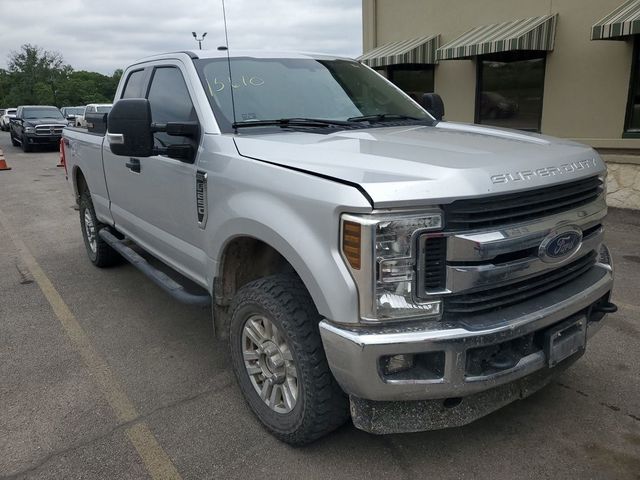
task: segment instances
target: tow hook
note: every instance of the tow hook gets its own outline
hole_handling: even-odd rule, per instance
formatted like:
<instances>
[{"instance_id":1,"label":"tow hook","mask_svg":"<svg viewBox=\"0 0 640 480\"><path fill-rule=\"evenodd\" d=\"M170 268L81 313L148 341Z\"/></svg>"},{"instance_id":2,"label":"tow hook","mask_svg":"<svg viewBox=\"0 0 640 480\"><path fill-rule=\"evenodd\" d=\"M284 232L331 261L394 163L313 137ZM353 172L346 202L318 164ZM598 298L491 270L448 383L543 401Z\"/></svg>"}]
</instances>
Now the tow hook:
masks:
<instances>
[{"instance_id":1,"label":"tow hook","mask_svg":"<svg viewBox=\"0 0 640 480\"><path fill-rule=\"evenodd\" d=\"M610 302L602 302L604 303L597 304L593 307L593 311L603 313L608 313L606 314L618 312L617 311L618 309L617 305L614 304Z\"/></svg>"}]
</instances>

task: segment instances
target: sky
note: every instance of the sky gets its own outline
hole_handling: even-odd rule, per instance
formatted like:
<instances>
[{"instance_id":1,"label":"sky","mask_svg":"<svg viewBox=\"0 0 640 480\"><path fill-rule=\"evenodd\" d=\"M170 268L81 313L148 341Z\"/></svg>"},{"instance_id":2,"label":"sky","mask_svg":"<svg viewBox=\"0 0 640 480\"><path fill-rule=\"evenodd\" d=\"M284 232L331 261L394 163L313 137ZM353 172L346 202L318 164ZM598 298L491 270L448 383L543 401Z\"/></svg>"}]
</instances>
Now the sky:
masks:
<instances>
[{"instance_id":1,"label":"sky","mask_svg":"<svg viewBox=\"0 0 640 480\"><path fill-rule=\"evenodd\" d=\"M225 44L221 0L0 0L0 68L6 68L8 55L25 43L35 44L46 50L59 52L75 70L88 70L110 75L116 69L125 67L134 60L157 53L198 48L190 32L207 33L202 47L213 49ZM230 51L244 49L317 52L355 57L362 53L362 35L361 0L226 0L226 6Z\"/></svg>"}]
</instances>

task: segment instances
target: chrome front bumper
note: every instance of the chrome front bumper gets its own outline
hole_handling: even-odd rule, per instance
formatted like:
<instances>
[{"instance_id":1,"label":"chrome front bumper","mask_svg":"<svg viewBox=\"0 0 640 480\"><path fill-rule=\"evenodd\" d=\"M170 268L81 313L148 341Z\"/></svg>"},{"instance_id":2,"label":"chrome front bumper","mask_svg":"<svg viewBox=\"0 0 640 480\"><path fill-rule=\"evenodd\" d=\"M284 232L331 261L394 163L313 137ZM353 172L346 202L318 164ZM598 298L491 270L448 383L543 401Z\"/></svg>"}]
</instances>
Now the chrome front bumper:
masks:
<instances>
[{"instance_id":1,"label":"chrome front bumper","mask_svg":"<svg viewBox=\"0 0 640 480\"><path fill-rule=\"evenodd\" d=\"M325 320L320 323L320 330L329 365L336 379L347 394L364 400L385 401L430 400L463 397L481 392L515 381L547 367L546 355L542 349L521 358L513 367L489 375L472 376L467 373L467 352L471 349L498 344L540 331L582 312L586 316L590 306L609 295L613 284L612 266L598 262L594 267L577 279L557 289L519 304L480 316L475 316L472 321L450 323L440 322L418 326L390 327L345 328ZM390 379L382 374L380 359L385 356L401 354L422 354L431 352L443 352L444 366L440 378L418 379ZM595 321L588 321L587 338L591 337L600 327L605 318Z\"/></svg>"}]
</instances>

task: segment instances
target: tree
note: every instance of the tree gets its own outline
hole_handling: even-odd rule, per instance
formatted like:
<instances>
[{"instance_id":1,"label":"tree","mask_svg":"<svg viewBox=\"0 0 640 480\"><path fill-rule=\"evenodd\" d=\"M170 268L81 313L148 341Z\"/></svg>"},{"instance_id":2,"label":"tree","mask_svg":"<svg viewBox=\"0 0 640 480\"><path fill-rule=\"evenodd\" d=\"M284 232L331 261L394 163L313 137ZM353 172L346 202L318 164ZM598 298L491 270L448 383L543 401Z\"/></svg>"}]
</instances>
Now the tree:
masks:
<instances>
[{"instance_id":1,"label":"tree","mask_svg":"<svg viewBox=\"0 0 640 480\"><path fill-rule=\"evenodd\" d=\"M11 77L11 92L14 99L18 104L36 104L46 97L56 104L56 90L61 81L63 81L71 67L65 64L61 54L44 50L37 46L25 43L18 52L14 51L9 55L8 70Z\"/></svg>"},{"instance_id":2,"label":"tree","mask_svg":"<svg viewBox=\"0 0 640 480\"><path fill-rule=\"evenodd\" d=\"M60 53L44 50L35 45L23 44L19 51L13 51L8 58L8 70L0 70L0 107L16 106L27 104L46 104L60 106L85 105L89 103L112 103L122 73L121 69L116 70L110 77L96 72L76 71L66 63Z\"/></svg>"}]
</instances>

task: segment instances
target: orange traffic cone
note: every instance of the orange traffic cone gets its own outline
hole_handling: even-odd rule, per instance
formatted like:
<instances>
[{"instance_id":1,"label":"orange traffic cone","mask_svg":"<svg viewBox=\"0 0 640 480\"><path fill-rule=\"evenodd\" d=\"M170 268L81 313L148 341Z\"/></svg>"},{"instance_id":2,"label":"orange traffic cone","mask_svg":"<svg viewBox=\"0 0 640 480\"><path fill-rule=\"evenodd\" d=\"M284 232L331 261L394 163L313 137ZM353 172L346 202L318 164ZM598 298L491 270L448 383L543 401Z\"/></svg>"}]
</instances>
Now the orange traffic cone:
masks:
<instances>
[{"instance_id":1,"label":"orange traffic cone","mask_svg":"<svg viewBox=\"0 0 640 480\"><path fill-rule=\"evenodd\" d=\"M11 170L11 167L8 166L5 159L4 154L2 150L0 150L0 171L7 170Z\"/></svg>"}]
</instances>

